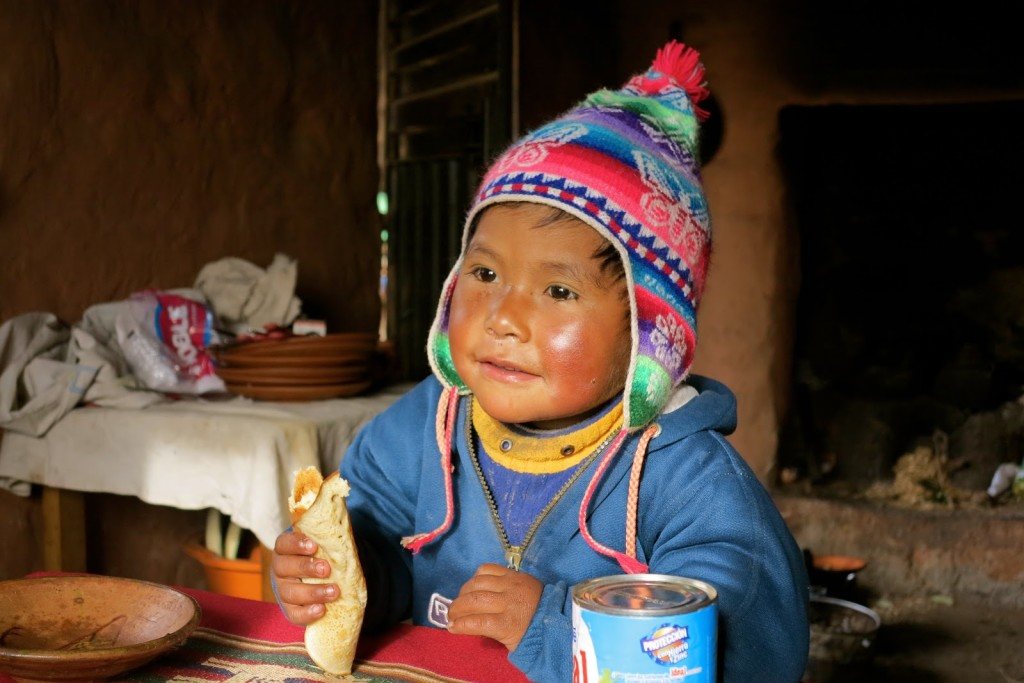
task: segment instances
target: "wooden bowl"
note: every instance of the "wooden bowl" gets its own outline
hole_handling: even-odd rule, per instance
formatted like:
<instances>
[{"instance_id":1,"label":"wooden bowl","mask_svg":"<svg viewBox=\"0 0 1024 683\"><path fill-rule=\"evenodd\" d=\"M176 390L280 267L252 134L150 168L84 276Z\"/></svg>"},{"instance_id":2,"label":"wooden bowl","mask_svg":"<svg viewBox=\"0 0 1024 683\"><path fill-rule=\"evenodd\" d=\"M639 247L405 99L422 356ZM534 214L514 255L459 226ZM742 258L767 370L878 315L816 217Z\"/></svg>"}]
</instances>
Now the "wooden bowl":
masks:
<instances>
[{"instance_id":1,"label":"wooden bowl","mask_svg":"<svg viewBox=\"0 0 1024 683\"><path fill-rule=\"evenodd\" d=\"M337 333L324 336L307 336L260 340L231 344L213 350L217 356L225 358L236 358L240 356L293 357L307 357L311 355L327 356L346 353L371 354L377 349L378 342L376 333Z\"/></svg>"},{"instance_id":2,"label":"wooden bowl","mask_svg":"<svg viewBox=\"0 0 1024 683\"><path fill-rule=\"evenodd\" d=\"M365 380L371 370L367 367L354 365L350 366L272 367L218 367L215 373L227 383L244 385L249 384L260 385L289 386L333 384Z\"/></svg>"},{"instance_id":3,"label":"wooden bowl","mask_svg":"<svg viewBox=\"0 0 1024 683\"><path fill-rule=\"evenodd\" d=\"M310 385L306 386L239 384L225 383L229 392L256 400L277 402L312 401L353 396L366 392L372 385L371 381L357 380L353 382L334 384Z\"/></svg>"},{"instance_id":4,"label":"wooden bowl","mask_svg":"<svg viewBox=\"0 0 1024 683\"><path fill-rule=\"evenodd\" d=\"M867 561L860 557L844 555L815 555L813 558L813 564L814 568L824 571L846 573L862 571L867 565Z\"/></svg>"},{"instance_id":5,"label":"wooden bowl","mask_svg":"<svg viewBox=\"0 0 1024 683\"><path fill-rule=\"evenodd\" d=\"M222 353L214 357L218 367L239 368L257 368L326 367L369 366L373 356L372 352L356 351L340 351L324 355L285 355L255 354L233 355Z\"/></svg>"},{"instance_id":6,"label":"wooden bowl","mask_svg":"<svg viewBox=\"0 0 1024 683\"><path fill-rule=\"evenodd\" d=\"M96 680L114 676L138 667L180 645L198 625L202 612L195 600L181 592L159 584L122 578L98 576L57 576L0 581L0 671L22 681L73 681Z\"/></svg>"}]
</instances>

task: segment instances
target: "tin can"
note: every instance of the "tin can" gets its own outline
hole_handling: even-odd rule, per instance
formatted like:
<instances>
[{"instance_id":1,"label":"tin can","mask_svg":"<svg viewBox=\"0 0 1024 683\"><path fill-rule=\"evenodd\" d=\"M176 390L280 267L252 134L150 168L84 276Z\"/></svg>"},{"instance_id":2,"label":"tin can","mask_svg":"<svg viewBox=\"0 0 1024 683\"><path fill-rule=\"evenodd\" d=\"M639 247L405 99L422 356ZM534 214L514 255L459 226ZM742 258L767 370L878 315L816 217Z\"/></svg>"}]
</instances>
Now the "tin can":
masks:
<instances>
[{"instance_id":1,"label":"tin can","mask_svg":"<svg viewBox=\"0 0 1024 683\"><path fill-rule=\"evenodd\" d=\"M717 620L717 591L705 582L668 575L652 574L601 576L573 587L573 683L660 683L665 681L716 682Z\"/></svg>"}]
</instances>

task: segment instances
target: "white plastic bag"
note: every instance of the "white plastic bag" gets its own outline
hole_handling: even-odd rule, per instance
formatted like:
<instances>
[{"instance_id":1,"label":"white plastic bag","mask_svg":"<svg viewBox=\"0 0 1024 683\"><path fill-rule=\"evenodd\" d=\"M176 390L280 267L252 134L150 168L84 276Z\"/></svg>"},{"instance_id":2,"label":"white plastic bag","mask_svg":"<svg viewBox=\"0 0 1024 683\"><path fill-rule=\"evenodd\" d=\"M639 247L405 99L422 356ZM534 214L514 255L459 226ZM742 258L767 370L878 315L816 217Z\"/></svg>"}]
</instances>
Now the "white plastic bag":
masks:
<instances>
[{"instance_id":1,"label":"white plastic bag","mask_svg":"<svg viewBox=\"0 0 1024 683\"><path fill-rule=\"evenodd\" d=\"M116 325L118 343L126 360L137 378L148 388L169 393L196 394L227 391L224 382L215 374L215 366L207 348L221 341L214 328L214 317L210 309L201 302L175 293L147 290L132 295L128 303L129 315L118 315Z\"/></svg>"}]
</instances>

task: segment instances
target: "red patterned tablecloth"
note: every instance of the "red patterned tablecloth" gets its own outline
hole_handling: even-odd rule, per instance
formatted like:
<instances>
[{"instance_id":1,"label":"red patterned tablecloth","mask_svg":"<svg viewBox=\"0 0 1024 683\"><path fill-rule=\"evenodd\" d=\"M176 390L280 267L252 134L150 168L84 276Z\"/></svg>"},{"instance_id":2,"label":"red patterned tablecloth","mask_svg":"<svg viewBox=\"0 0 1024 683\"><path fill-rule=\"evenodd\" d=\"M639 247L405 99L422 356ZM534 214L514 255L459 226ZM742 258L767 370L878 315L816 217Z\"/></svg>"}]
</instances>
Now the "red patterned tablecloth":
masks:
<instances>
[{"instance_id":1,"label":"red patterned tablecloth","mask_svg":"<svg viewBox=\"0 0 1024 683\"><path fill-rule=\"evenodd\" d=\"M115 681L200 683L204 682L278 682L296 683L331 680L309 659L303 644L303 629L288 622L275 604L231 597L200 590L182 588L198 601L203 611L200 626L180 648ZM454 635L442 630L401 624L381 635L363 637L359 646L353 681L380 683L396 681L420 682L459 681L507 683L527 680L507 660L505 648L491 639ZM0 683L12 681L0 672Z\"/></svg>"}]
</instances>

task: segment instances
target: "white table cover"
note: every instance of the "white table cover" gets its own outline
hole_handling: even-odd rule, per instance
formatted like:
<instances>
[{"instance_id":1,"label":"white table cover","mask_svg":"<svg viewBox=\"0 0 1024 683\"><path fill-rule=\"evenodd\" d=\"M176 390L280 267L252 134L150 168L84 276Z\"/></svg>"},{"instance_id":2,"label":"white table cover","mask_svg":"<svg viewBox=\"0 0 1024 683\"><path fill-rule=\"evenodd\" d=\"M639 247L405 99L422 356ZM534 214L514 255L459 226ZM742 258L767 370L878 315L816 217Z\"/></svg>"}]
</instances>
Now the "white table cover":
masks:
<instances>
[{"instance_id":1,"label":"white table cover","mask_svg":"<svg viewBox=\"0 0 1024 683\"><path fill-rule=\"evenodd\" d=\"M135 409L84 407L71 411L41 439L7 431L0 445L0 476L65 489L136 496L147 503L187 509L217 508L240 526L251 530L262 543L271 548L278 534L290 525L287 503L294 471L309 465L318 465L326 473L337 469L345 450L360 427L412 387L402 384L369 396L301 403L268 403L239 398L223 401L184 400Z\"/></svg>"}]
</instances>

